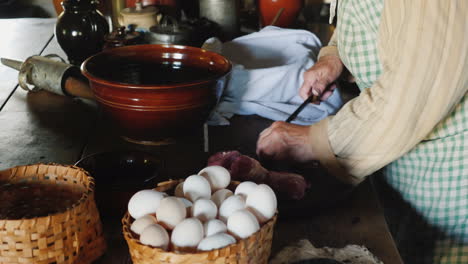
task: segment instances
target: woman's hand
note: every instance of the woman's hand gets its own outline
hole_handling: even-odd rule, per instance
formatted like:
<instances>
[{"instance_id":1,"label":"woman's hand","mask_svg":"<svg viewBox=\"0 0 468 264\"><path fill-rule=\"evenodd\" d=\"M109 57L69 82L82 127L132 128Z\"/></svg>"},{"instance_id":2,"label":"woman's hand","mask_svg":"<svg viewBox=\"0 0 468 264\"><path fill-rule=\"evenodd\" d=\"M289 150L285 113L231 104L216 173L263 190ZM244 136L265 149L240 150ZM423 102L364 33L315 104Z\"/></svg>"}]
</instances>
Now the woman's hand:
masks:
<instances>
[{"instance_id":1,"label":"woman's hand","mask_svg":"<svg viewBox=\"0 0 468 264\"><path fill-rule=\"evenodd\" d=\"M273 123L270 127L261 132L257 144L257 155L262 159L290 161L300 163L310 162L316 158L310 143L309 132L309 126L303 126L291 124L280 121Z\"/></svg>"},{"instance_id":2,"label":"woman's hand","mask_svg":"<svg viewBox=\"0 0 468 264\"><path fill-rule=\"evenodd\" d=\"M330 97L333 91L336 87L336 85L331 85L327 90L327 86L337 80L343 71L344 66L339 57L332 55L324 56L319 59L317 63L304 73L304 82L299 91L299 95L305 100L312 94L319 97L321 101L323 101Z\"/></svg>"}]
</instances>

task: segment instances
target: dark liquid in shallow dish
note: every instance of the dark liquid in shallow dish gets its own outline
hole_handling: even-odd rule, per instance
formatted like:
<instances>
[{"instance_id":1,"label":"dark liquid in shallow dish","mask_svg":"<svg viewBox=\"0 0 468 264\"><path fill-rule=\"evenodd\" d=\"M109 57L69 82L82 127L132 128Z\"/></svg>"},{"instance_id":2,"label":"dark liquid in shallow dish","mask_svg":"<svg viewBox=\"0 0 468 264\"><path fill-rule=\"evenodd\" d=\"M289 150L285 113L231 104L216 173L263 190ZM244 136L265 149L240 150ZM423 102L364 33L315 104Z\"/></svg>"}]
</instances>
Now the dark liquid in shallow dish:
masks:
<instances>
[{"instance_id":1,"label":"dark liquid in shallow dish","mask_svg":"<svg viewBox=\"0 0 468 264\"><path fill-rule=\"evenodd\" d=\"M204 80L214 77L217 73L206 69L174 63L155 63L147 62L125 61L116 61L108 64L111 66L101 69L97 67L90 66L91 72L98 77L103 79L121 83L141 85L166 85Z\"/></svg>"},{"instance_id":2,"label":"dark liquid in shallow dish","mask_svg":"<svg viewBox=\"0 0 468 264\"><path fill-rule=\"evenodd\" d=\"M17 183L1 182L0 180L0 219L7 219L11 220L20 219L27 219L37 217L41 217L65 211L79 201L84 192L84 188L72 188L69 186L62 184L45 184L37 182L25 182Z\"/></svg>"}]
</instances>

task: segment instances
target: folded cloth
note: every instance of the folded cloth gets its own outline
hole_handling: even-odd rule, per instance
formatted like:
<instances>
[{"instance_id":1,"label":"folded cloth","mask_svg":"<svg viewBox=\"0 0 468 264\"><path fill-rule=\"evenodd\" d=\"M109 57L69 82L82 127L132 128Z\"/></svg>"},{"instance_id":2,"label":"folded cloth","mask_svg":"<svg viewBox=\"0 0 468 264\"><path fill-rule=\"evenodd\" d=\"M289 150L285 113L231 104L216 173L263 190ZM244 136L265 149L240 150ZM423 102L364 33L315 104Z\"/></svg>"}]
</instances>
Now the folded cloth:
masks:
<instances>
[{"instance_id":1,"label":"folded cloth","mask_svg":"<svg viewBox=\"0 0 468 264\"><path fill-rule=\"evenodd\" d=\"M285 29L269 26L258 32L247 35L222 44L217 39L209 39L203 47L220 53L233 62L233 68L231 73L224 82L224 90L217 106L209 119L208 124L213 125L225 125L230 123L226 120L235 114L248 115L256 114L272 120L284 120L297 109L304 100L298 96L298 90L303 82L303 73L315 63L321 44L318 38L310 32L305 30ZM335 113L343 104L339 93L336 89L332 96L327 100L319 105L311 104L307 106L303 110L293 122L297 124L309 124L317 122L331 114Z\"/></svg>"},{"instance_id":2,"label":"folded cloth","mask_svg":"<svg viewBox=\"0 0 468 264\"><path fill-rule=\"evenodd\" d=\"M312 263L314 263L310 260L317 259L329 259L339 261L339 263L356 264L384 264L378 258L369 251L366 247L357 245L348 245L343 248L331 248L327 247L319 248L314 247L310 241L305 239L302 239L295 243L282 249L269 263L270 264L307 263L307 259ZM324 260L322 263L326 263Z\"/></svg>"}]
</instances>

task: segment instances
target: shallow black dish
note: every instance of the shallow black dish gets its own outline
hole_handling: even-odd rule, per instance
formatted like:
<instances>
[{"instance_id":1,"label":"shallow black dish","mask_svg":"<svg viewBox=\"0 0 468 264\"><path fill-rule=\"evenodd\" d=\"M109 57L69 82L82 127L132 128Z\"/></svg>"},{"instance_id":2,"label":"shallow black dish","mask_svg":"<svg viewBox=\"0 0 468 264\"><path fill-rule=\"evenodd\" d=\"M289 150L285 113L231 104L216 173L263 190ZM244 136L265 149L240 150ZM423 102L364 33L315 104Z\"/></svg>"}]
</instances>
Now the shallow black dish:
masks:
<instances>
[{"instance_id":1,"label":"shallow black dish","mask_svg":"<svg viewBox=\"0 0 468 264\"><path fill-rule=\"evenodd\" d=\"M129 199L136 192L143 189L148 189L156 187L157 183L168 179L161 174L163 167L163 163L158 157L144 152L128 151L117 151L115 152L104 152L92 154L81 159L75 165L84 169L94 177L96 185L96 202L99 210L104 216L113 215L122 215L126 212Z\"/></svg>"}]
</instances>

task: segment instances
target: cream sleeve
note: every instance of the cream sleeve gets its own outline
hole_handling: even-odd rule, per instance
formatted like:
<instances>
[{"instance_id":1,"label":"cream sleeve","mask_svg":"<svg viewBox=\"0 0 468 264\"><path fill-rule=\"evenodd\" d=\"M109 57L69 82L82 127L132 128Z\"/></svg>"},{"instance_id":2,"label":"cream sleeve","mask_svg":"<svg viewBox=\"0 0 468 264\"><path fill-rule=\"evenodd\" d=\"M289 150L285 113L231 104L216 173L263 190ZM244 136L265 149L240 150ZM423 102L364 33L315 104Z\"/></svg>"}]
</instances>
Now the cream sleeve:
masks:
<instances>
[{"instance_id":1,"label":"cream sleeve","mask_svg":"<svg viewBox=\"0 0 468 264\"><path fill-rule=\"evenodd\" d=\"M331 116L316 125L312 125L310 131L312 147L316 144L319 158L335 175L349 182L355 183L402 156L425 138L454 108L466 93L468 88L468 1L464 0L394 0L385 2L379 32L379 54L384 72L372 87L361 92L359 96L347 103L335 116Z\"/></svg>"}]
</instances>

